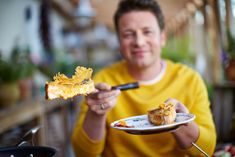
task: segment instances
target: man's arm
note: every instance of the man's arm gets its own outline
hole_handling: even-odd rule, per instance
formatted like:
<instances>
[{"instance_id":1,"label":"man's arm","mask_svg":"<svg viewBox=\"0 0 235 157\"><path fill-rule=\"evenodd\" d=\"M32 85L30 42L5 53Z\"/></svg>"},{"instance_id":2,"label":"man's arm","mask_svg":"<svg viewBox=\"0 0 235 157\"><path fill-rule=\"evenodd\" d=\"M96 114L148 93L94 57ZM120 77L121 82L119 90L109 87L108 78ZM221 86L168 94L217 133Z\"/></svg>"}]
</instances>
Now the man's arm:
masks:
<instances>
[{"instance_id":1,"label":"man's arm","mask_svg":"<svg viewBox=\"0 0 235 157\"><path fill-rule=\"evenodd\" d=\"M192 146L192 142L194 142L198 139L199 135L199 130L198 125L194 122L190 122L192 123L189 123L180 127L180 128L172 132L173 135L179 145L182 149L186 149L191 147ZM186 108L184 104L183 104L179 101L175 99L171 98L170 98L165 102L170 102L174 104L175 105L175 109L177 113L189 113L188 109Z\"/></svg>"},{"instance_id":2,"label":"man's arm","mask_svg":"<svg viewBox=\"0 0 235 157\"><path fill-rule=\"evenodd\" d=\"M96 85L97 92L91 94L86 97L86 102L88 106L88 110L85 117L83 125L84 130L91 139L98 141L102 139L104 135L105 131L106 116L109 110L110 110L114 107L116 103L116 99L120 92L119 90L111 90L111 86L108 85L104 83L101 83Z\"/></svg>"},{"instance_id":3,"label":"man's arm","mask_svg":"<svg viewBox=\"0 0 235 157\"><path fill-rule=\"evenodd\" d=\"M82 106L79 117L79 120L73 132L72 141L73 147L75 152L77 156L96 156L101 153L104 146L105 129L106 121L106 116L109 110L114 107L116 103L116 99L120 92L119 90L109 90L112 88L108 85L103 83L95 85L97 90L93 93L88 95L85 100L84 104Z\"/></svg>"},{"instance_id":4,"label":"man's arm","mask_svg":"<svg viewBox=\"0 0 235 157\"><path fill-rule=\"evenodd\" d=\"M181 126L180 128L173 132L171 133L175 136L174 137L181 148L184 149L190 148L192 146L192 142L194 142L198 139L199 135L199 129L196 123L194 122L192 122L186 125Z\"/></svg>"}]
</instances>

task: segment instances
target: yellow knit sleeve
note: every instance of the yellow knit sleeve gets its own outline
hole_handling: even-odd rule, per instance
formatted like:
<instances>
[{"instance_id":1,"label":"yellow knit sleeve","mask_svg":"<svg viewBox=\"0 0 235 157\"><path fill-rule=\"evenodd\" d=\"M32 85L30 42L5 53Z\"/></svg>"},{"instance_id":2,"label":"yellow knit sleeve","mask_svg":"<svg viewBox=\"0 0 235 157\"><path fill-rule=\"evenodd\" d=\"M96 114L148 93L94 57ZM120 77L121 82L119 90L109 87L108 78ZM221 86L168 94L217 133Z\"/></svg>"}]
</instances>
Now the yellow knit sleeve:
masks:
<instances>
[{"instance_id":1,"label":"yellow knit sleeve","mask_svg":"<svg viewBox=\"0 0 235 157\"><path fill-rule=\"evenodd\" d=\"M101 154L104 148L105 140L105 135L104 138L100 141L95 141L89 138L85 131L84 131L82 126L84 121L85 116L88 109L87 105L86 105L85 101L83 101L79 104L80 106L80 110L76 124L73 130L71 141L72 143L73 149L75 153L76 157L95 157ZM95 83L103 82L102 78L102 72L99 72L94 75L93 79Z\"/></svg>"},{"instance_id":2,"label":"yellow knit sleeve","mask_svg":"<svg viewBox=\"0 0 235 157\"><path fill-rule=\"evenodd\" d=\"M195 122L198 124L199 128L199 136L196 142L194 142L208 154L211 156L213 153L215 148L216 142L216 133L214 124L213 119L210 108L210 103L208 99L208 95L206 87L202 79L198 74L194 82L195 86L195 91L194 100L191 110L190 108L190 112L196 115L196 117ZM196 148L192 146L191 148L187 150L187 153L191 156L205 156L199 152Z\"/></svg>"},{"instance_id":3,"label":"yellow knit sleeve","mask_svg":"<svg viewBox=\"0 0 235 157\"><path fill-rule=\"evenodd\" d=\"M213 153L215 148L216 140L215 141L216 137L214 132L213 134L213 130L211 134L208 130L208 128L206 128L199 126L200 134L199 138L195 143L202 149L210 156L212 156ZM187 150L190 157L193 156L197 157L202 156L202 157L206 156L204 155L197 150L193 145L191 148Z\"/></svg>"},{"instance_id":4,"label":"yellow knit sleeve","mask_svg":"<svg viewBox=\"0 0 235 157\"><path fill-rule=\"evenodd\" d=\"M76 124L72 134L72 139L71 139L74 152L75 152L76 157L95 157L101 153L104 147L104 143L105 141L104 139L100 141L95 141L89 138L88 136L83 129L82 126L85 116L87 109L87 107L85 103L84 102L81 104L81 110L79 114L79 118Z\"/></svg>"}]
</instances>

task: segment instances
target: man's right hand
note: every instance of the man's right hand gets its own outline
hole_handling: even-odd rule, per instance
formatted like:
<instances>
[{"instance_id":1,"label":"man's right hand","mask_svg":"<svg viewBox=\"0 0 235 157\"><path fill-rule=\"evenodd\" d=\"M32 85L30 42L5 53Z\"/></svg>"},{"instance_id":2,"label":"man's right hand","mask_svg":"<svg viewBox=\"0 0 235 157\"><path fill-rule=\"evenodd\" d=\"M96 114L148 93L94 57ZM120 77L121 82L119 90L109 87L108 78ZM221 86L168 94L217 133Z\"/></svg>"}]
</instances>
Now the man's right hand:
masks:
<instances>
[{"instance_id":1,"label":"man's right hand","mask_svg":"<svg viewBox=\"0 0 235 157\"><path fill-rule=\"evenodd\" d=\"M116 105L117 96L120 94L120 90L111 90L111 86L105 83L100 83L95 85L96 91L86 96L86 102L90 111L98 115L104 115Z\"/></svg>"}]
</instances>

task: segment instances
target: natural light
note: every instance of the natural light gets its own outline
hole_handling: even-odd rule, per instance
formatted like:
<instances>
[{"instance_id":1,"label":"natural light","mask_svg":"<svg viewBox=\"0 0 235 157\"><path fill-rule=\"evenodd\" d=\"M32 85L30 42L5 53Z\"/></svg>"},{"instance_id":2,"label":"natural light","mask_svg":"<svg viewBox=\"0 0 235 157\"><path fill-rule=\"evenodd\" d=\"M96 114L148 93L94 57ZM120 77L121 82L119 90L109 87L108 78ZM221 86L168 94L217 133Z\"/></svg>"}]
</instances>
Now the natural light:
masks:
<instances>
[{"instance_id":1,"label":"natural light","mask_svg":"<svg viewBox=\"0 0 235 157\"><path fill-rule=\"evenodd\" d=\"M232 12L234 19L235 17L235 0L231 0L232 8Z\"/></svg>"}]
</instances>

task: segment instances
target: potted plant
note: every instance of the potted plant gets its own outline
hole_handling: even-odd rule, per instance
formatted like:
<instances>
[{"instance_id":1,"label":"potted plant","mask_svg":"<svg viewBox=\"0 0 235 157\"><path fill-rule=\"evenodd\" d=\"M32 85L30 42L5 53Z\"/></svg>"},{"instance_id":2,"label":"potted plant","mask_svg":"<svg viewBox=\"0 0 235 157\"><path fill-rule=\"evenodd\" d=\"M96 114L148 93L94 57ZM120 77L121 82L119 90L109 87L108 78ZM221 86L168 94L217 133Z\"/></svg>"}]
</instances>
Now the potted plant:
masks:
<instances>
[{"instance_id":1,"label":"potted plant","mask_svg":"<svg viewBox=\"0 0 235 157\"><path fill-rule=\"evenodd\" d=\"M0 57L0 106L2 107L13 106L19 99L23 100L29 97L31 93L32 81L31 77L36 69L34 65L30 60L28 55L26 52L28 51L20 51L16 49L13 49L12 53L9 59L7 60Z\"/></svg>"},{"instance_id":2,"label":"potted plant","mask_svg":"<svg viewBox=\"0 0 235 157\"><path fill-rule=\"evenodd\" d=\"M230 81L231 81L235 82L235 38L230 31L227 31L227 40L228 44L227 45L227 49L228 61L225 67L225 72L226 78Z\"/></svg>"},{"instance_id":3,"label":"potted plant","mask_svg":"<svg viewBox=\"0 0 235 157\"><path fill-rule=\"evenodd\" d=\"M30 55L30 51L29 47L27 47L24 49L21 48L21 49L17 46L15 46L12 51L11 56L11 62L15 64L15 66L17 66L19 67L19 71L18 72L20 76L19 83L20 94L20 98L21 100L25 100L29 98L31 96L32 90L32 77L36 69L36 66L31 62Z\"/></svg>"},{"instance_id":4,"label":"potted plant","mask_svg":"<svg viewBox=\"0 0 235 157\"><path fill-rule=\"evenodd\" d=\"M19 98L20 94L18 86L18 81L20 78L19 67L11 63L0 58L0 107L4 107L4 108L8 106L13 106Z\"/></svg>"}]
</instances>

